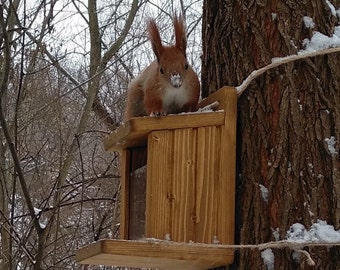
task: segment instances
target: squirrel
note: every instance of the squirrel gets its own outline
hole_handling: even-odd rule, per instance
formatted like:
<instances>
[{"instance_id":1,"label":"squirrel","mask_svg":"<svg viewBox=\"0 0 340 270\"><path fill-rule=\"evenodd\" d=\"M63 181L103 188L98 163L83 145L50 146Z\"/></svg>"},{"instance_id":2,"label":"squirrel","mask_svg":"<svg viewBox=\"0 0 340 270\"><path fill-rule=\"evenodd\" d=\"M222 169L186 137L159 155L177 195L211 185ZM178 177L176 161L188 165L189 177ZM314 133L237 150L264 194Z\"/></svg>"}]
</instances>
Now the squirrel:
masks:
<instances>
[{"instance_id":1,"label":"squirrel","mask_svg":"<svg viewBox=\"0 0 340 270\"><path fill-rule=\"evenodd\" d=\"M175 45L169 46L163 46L157 26L153 19L149 19L147 23L147 29L152 46L156 59L137 77L129 83L128 92L128 97L124 117L125 122L133 117L144 116L153 116L157 117L184 112L196 111L200 93L200 84L197 75L187 61L186 56L186 49L187 41L183 17L175 15L173 21L175 36Z\"/></svg>"}]
</instances>

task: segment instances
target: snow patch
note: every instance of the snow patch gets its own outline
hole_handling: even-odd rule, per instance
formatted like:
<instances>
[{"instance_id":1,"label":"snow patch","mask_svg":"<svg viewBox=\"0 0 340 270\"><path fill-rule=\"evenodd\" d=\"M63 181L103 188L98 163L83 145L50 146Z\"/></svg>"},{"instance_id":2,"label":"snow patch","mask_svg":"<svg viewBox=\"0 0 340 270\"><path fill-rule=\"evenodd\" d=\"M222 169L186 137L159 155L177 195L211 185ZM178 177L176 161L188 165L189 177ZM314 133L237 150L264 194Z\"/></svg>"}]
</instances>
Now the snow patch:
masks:
<instances>
[{"instance_id":1,"label":"snow patch","mask_svg":"<svg viewBox=\"0 0 340 270\"><path fill-rule=\"evenodd\" d=\"M333 4L329 2L331 1L327 0L326 1L326 2L328 5L331 11L332 15L336 17L337 16L337 12Z\"/></svg>"},{"instance_id":2,"label":"snow patch","mask_svg":"<svg viewBox=\"0 0 340 270\"><path fill-rule=\"evenodd\" d=\"M261 256L265 265L267 268L267 270L274 270L274 252L273 254L272 249L268 248L269 249L266 249L261 252Z\"/></svg>"},{"instance_id":3,"label":"snow patch","mask_svg":"<svg viewBox=\"0 0 340 270\"><path fill-rule=\"evenodd\" d=\"M145 174L147 170L147 166L145 165L139 168L134 171L134 176L135 174L136 178L140 178L145 175Z\"/></svg>"},{"instance_id":4,"label":"snow patch","mask_svg":"<svg viewBox=\"0 0 340 270\"><path fill-rule=\"evenodd\" d=\"M180 74L171 74L170 79L170 83L171 81L172 86L176 87L176 88L181 86L182 84L182 80Z\"/></svg>"},{"instance_id":5,"label":"snow patch","mask_svg":"<svg viewBox=\"0 0 340 270\"><path fill-rule=\"evenodd\" d=\"M331 138L325 138L325 142L327 143L328 149L332 157L333 157L339 152L337 152L335 147L337 142L334 136L329 137Z\"/></svg>"},{"instance_id":6,"label":"snow patch","mask_svg":"<svg viewBox=\"0 0 340 270\"><path fill-rule=\"evenodd\" d=\"M275 21L277 18L277 13L271 13L272 21Z\"/></svg>"},{"instance_id":7,"label":"snow patch","mask_svg":"<svg viewBox=\"0 0 340 270\"><path fill-rule=\"evenodd\" d=\"M259 185L262 197L265 202L268 202L268 189L264 186L260 184Z\"/></svg>"},{"instance_id":8,"label":"snow patch","mask_svg":"<svg viewBox=\"0 0 340 270\"><path fill-rule=\"evenodd\" d=\"M34 207L32 208L34 208L34 212L37 217L42 211L41 209Z\"/></svg>"},{"instance_id":9,"label":"snow patch","mask_svg":"<svg viewBox=\"0 0 340 270\"><path fill-rule=\"evenodd\" d=\"M329 48L336 47L340 46L340 26L336 26L335 29L334 34L330 37L319 32L315 31L311 39L305 39L303 42L304 47L305 45L305 49L301 51L299 51L299 55L300 54L304 52L310 52Z\"/></svg>"},{"instance_id":10,"label":"snow patch","mask_svg":"<svg viewBox=\"0 0 340 270\"><path fill-rule=\"evenodd\" d=\"M336 231L332 225L328 225L326 221L318 220L317 222L312 224L310 230L307 230L303 224L297 223L293 224L287 232L287 240L294 242L332 242L330 243L336 242L340 242L340 231Z\"/></svg>"},{"instance_id":11,"label":"snow patch","mask_svg":"<svg viewBox=\"0 0 340 270\"><path fill-rule=\"evenodd\" d=\"M308 16L304 16L303 19L304 24L306 28L314 28L315 26L315 24L312 18Z\"/></svg>"}]
</instances>

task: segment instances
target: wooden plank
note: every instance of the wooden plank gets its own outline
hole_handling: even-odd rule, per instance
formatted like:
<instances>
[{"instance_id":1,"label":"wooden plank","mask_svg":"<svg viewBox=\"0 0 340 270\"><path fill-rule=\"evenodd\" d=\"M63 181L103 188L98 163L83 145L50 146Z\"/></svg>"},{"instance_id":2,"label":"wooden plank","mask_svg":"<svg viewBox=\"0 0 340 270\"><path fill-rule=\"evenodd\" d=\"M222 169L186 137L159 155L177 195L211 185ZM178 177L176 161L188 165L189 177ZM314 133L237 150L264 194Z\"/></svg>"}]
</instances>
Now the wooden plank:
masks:
<instances>
[{"instance_id":1,"label":"wooden plank","mask_svg":"<svg viewBox=\"0 0 340 270\"><path fill-rule=\"evenodd\" d=\"M184 270L205 269L217 267L230 264L233 258L233 251L219 246L206 246L201 244L187 243L183 243L148 241L135 241L111 240L102 240L80 249L76 253L76 261L81 264L102 265L106 265L147 268L164 269L180 269Z\"/></svg>"},{"instance_id":2,"label":"wooden plank","mask_svg":"<svg viewBox=\"0 0 340 270\"><path fill-rule=\"evenodd\" d=\"M199 104L199 108L202 108L216 101L219 103L219 106L213 109L216 110L226 110L226 109L230 103L229 102L229 98L228 94L230 90L233 91L234 89L236 90L234 87L224 86L217 91L209 95L206 99L202 100Z\"/></svg>"},{"instance_id":3,"label":"wooden plank","mask_svg":"<svg viewBox=\"0 0 340 270\"><path fill-rule=\"evenodd\" d=\"M196 224L195 229L197 242L208 243L212 243L217 233L217 220L218 208L225 206L218 204L218 194L223 191L218 187L219 178L218 180L219 172L219 147L221 128L213 127L198 128L197 178L196 176Z\"/></svg>"},{"instance_id":4,"label":"wooden plank","mask_svg":"<svg viewBox=\"0 0 340 270\"><path fill-rule=\"evenodd\" d=\"M130 157L131 151L128 149L124 149L120 151L120 158L119 156L120 164L121 187L121 191L120 198L121 198L120 205L120 238L123 239L128 239L128 235L129 207L129 185L130 163Z\"/></svg>"},{"instance_id":5,"label":"wooden plank","mask_svg":"<svg viewBox=\"0 0 340 270\"><path fill-rule=\"evenodd\" d=\"M222 125L224 122L224 112L210 112L208 113L191 113L175 115L170 115L163 117L155 118L157 117L140 117L131 119L111 133L110 135L103 140L105 151L115 151L126 148L144 145L146 145L147 137L151 131L180 129L183 128L192 128L205 126Z\"/></svg>"},{"instance_id":6,"label":"wooden plank","mask_svg":"<svg viewBox=\"0 0 340 270\"><path fill-rule=\"evenodd\" d=\"M195 185L196 147L196 141L197 133L196 129L179 129L174 131L173 130L174 138L174 150L173 169L174 169L172 181L172 195L174 199L174 203L172 204L171 215L171 229L172 227L171 238L172 241L183 242L195 241L194 227L195 215L194 211L195 197Z\"/></svg>"},{"instance_id":7,"label":"wooden plank","mask_svg":"<svg viewBox=\"0 0 340 270\"><path fill-rule=\"evenodd\" d=\"M236 132L237 110L237 93L235 88L227 87L225 90L225 107L224 109L226 114L224 126L222 128L220 147L220 171L219 169L220 188L223 192L219 193L219 199L218 204L224 207L219 207L218 216L218 230L217 235L218 239L221 243L230 244L234 243L235 201L236 155Z\"/></svg>"},{"instance_id":8,"label":"wooden plank","mask_svg":"<svg viewBox=\"0 0 340 270\"><path fill-rule=\"evenodd\" d=\"M148 161L147 190L146 213L146 226L145 230L146 237L149 237L161 239L165 239L167 235L171 235L170 222L170 218L171 204L174 202L171 194L171 186L173 166L173 133L166 131L156 131L151 133L150 133L148 142Z\"/></svg>"}]
</instances>

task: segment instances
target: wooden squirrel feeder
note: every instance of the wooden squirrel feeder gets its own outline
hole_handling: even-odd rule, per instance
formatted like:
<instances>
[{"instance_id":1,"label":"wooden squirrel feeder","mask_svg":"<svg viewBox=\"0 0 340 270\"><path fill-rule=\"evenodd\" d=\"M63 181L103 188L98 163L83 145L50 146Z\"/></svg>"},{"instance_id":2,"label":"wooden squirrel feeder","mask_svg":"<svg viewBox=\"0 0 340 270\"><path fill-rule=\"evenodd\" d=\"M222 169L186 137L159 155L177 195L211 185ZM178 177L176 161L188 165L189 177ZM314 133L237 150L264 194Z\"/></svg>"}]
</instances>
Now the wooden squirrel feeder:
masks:
<instances>
[{"instance_id":1,"label":"wooden squirrel feeder","mask_svg":"<svg viewBox=\"0 0 340 270\"><path fill-rule=\"evenodd\" d=\"M234 255L232 250L219 245L234 244L236 133L237 91L232 87L223 87L200 103L201 108L218 100L219 105L214 112L193 113L174 115L159 118L151 117L132 118L105 139L104 144L106 151L120 151L121 181L121 209L120 240L104 239L77 250L76 259L80 264L108 265L165 269L207 269L232 264Z\"/></svg>"}]
</instances>

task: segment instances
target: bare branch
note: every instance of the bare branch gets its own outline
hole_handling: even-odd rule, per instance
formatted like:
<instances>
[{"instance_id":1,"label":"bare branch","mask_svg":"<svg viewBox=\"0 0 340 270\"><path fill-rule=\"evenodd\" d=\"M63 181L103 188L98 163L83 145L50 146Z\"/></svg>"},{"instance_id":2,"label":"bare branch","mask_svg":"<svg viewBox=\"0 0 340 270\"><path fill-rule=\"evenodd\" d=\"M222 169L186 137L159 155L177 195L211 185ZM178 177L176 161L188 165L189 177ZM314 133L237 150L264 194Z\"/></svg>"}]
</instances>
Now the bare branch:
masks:
<instances>
[{"instance_id":1,"label":"bare branch","mask_svg":"<svg viewBox=\"0 0 340 270\"><path fill-rule=\"evenodd\" d=\"M315 51L311 52L306 52L295 55L291 55L284 57L280 58L276 58L273 62L266 66L256 70L252 71L248 77L242 82L242 84L236 87L238 95L239 96L246 90L250 83L261 75L265 72L269 70L284 64L292 62L306 58L322 55L338 52L340 52L340 47L332 47L334 48L329 48Z\"/></svg>"}]
</instances>

